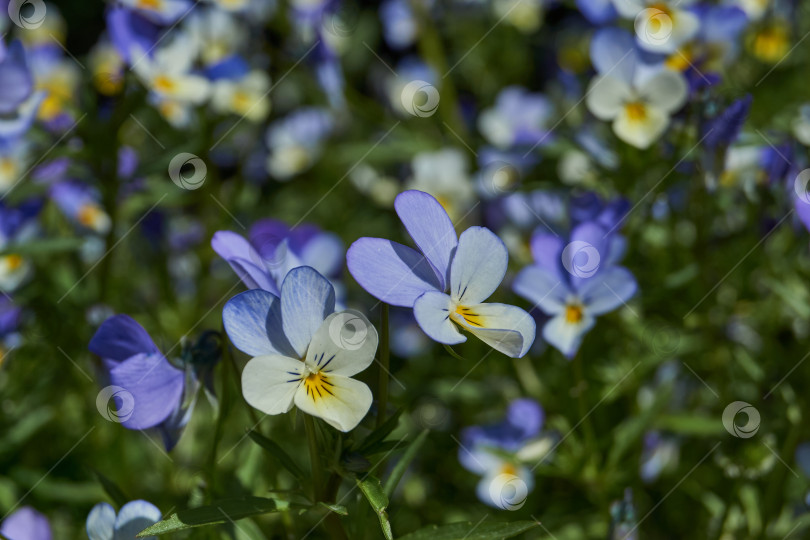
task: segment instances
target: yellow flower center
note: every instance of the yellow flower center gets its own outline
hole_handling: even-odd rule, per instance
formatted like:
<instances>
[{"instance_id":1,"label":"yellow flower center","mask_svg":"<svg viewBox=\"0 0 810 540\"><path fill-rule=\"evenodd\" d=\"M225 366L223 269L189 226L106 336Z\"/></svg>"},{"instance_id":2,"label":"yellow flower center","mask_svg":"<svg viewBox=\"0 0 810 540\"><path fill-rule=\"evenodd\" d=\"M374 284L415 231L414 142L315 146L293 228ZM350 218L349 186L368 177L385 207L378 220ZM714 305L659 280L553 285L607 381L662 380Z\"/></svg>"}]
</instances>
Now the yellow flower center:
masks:
<instances>
[{"instance_id":1,"label":"yellow flower center","mask_svg":"<svg viewBox=\"0 0 810 540\"><path fill-rule=\"evenodd\" d=\"M480 327L484 327L482 315L477 314L470 308L460 305L459 305L451 315L453 320L460 323L462 321L473 326Z\"/></svg>"},{"instance_id":2,"label":"yellow flower center","mask_svg":"<svg viewBox=\"0 0 810 540\"><path fill-rule=\"evenodd\" d=\"M138 0L137 7L143 9L154 10L158 10L161 8L162 4L161 0Z\"/></svg>"},{"instance_id":3,"label":"yellow flower center","mask_svg":"<svg viewBox=\"0 0 810 540\"><path fill-rule=\"evenodd\" d=\"M665 62L666 67L675 71L686 71L694 61L695 53L694 47L688 45L683 48L678 50L667 58Z\"/></svg>"},{"instance_id":4,"label":"yellow flower center","mask_svg":"<svg viewBox=\"0 0 810 540\"><path fill-rule=\"evenodd\" d=\"M23 262L23 258L17 254L11 254L3 257L5 265L9 271L13 271L18 269L22 266Z\"/></svg>"},{"instance_id":5,"label":"yellow flower center","mask_svg":"<svg viewBox=\"0 0 810 540\"><path fill-rule=\"evenodd\" d=\"M761 30L755 37L752 45L753 53L761 60L768 62L778 62L784 57L788 50L789 44L789 38L787 30L781 25L772 25Z\"/></svg>"},{"instance_id":6,"label":"yellow flower center","mask_svg":"<svg viewBox=\"0 0 810 540\"><path fill-rule=\"evenodd\" d=\"M501 474L505 474L515 476L517 472L517 470L513 464L509 463L504 463L501 467Z\"/></svg>"},{"instance_id":7,"label":"yellow flower center","mask_svg":"<svg viewBox=\"0 0 810 540\"><path fill-rule=\"evenodd\" d=\"M575 324L580 322L584 316L582 306L574 304L570 304L566 306L565 318L567 323Z\"/></svg>"},{"instance_id":8,"label":"yellow flower center","mask_svg":"<svg viewBox=\"0 0 810 540\"><path fill-rule=\"evenodd\" d=\"M311 396L314 400L324 397L327 394L334 396L333 392L328 388L334 386L323 373L324 372L319 371L310 373L304 380L304 384L307 394Z\"/></svg>"},{"instance_id":9,"label":"yellow flower center","mask_svg":"<svg viewBox=\"0 0 810 540\"><path fill-rule=\"evenodd\" d=\"M232 106L235 112L243 113L249 110L253 106L254 102L251 98L247 93L243 91L238 90L233 93L232 99Z\"/></svg>"},{"instance_id":10,"label":"yellow flower center","mask_svg":"<svg viewBox=\"0 0 810 540\"><path fill-rule=\"evenodd\" d=\"M15 175L17 168L13 159L9 157L0 158L0 176L11 177Z\"/></svg>"},{"instance_id":11,"label":"yellow flower center","mask_svg":"<svg viewBox=\"0 0 810 540\"><path fill-rule=\"evenodd\" d=\"M165 93L169 93L173 92L176 88L176 83L169 77L165 75L159 75L153 80L154 90Z\"/></svg>"},{"instance_id":12,"label":"yellow flower center","mask_svg":"<svg viewBox=\"0 0 810 540\"><path fill-rule=\"evenodd\" d=\"M84 204L79 210L77 217L77 219L81 225L88 227L92 227L101 217L103 213L102 210L95 205L91 204Z\"/></svg>"},{"instance_id":13,"label":"yellow flower center","mask_svg":"<svg viewBox=\"0 0 810 540\"><path fill-rule=\"evenodd\" d=\"M639 122L643 121L647 118L647 113L645 105L641 101L638 101L625 104L625 109L628 117L630 121Z\"/></svg>"}]
</instances>

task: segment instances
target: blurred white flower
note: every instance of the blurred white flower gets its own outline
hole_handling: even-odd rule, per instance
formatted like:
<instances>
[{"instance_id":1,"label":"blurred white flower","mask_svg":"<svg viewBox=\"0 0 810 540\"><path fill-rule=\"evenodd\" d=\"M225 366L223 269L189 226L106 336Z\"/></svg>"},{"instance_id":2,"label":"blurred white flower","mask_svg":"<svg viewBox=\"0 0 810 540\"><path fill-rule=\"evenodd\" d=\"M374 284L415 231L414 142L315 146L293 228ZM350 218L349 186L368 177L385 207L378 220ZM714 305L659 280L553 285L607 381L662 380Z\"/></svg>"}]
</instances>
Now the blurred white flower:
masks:
<instances>
[{"instance_id":1,"label":"blurred white flower","mask_svg":"<svg viewBox=\"0 0 810 540\"><path fill-rule=\"evenodd\" d=\"M447 148L434 152L424 152L416 155L412 161L413 175L407 183L406 188L423 191L433 195L444 208L454 223L465 216L476 198L474 187L468 170L468 161L464 152L455 148Z\"/></svg>"}]
</instances>

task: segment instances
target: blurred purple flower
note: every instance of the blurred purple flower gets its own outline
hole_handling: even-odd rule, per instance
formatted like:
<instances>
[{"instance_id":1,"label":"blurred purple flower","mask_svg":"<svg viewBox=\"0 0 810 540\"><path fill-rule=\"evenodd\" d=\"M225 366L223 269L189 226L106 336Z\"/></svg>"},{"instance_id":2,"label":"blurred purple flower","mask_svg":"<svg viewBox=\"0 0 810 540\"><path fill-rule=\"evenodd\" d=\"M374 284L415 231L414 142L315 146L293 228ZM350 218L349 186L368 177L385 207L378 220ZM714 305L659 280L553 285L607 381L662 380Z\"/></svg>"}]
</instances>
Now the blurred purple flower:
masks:
<instances>
[{"instance_id":1,"label":"blurred purple flower","mask_svg":"<svg viewBox=\"0 0 810 540\"><path fill-rule=\"evenodd\" d=\"M134 540L136 535L146 528L156 523L162 519L162 513L155 505L143 500L136 500L124 504L117 514L112 506L107 503L99 503L93 507L86 520L86 530L89 540ZM154 539L155 537L145 537Z\"/></svg>"},{"instance_id":2,"label":"blurred purple flower","mask_svg":"<svg viewBox=\"0 0 810 540\"><path fill-rule=\"evenodd\" d=\"M45 516L27 505L20 508L3 520L0 526L0 533L9 540L51 540L52 533L49 521Z\"/></svg>"}]
</instances>

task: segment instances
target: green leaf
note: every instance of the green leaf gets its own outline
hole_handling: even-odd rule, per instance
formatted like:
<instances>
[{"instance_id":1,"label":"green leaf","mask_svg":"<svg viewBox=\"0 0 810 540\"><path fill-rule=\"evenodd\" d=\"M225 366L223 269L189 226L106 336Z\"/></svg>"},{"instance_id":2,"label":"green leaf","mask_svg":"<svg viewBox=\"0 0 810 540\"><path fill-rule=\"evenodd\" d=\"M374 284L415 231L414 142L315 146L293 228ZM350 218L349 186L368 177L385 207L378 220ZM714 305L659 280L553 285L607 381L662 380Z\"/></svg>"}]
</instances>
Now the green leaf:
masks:
<instances>
[{"instance_id":1,"label":"green leaf","mask_svg":"<svg viewBox=\"0 0 810 540\"><path fill-rule=\"evenodd\" d=\"M384 490L385 494L390 497L401 479L405 471L423 445L430 430L425 429L409 445L400 459L393 468L385 483Z\"/></svg>"},{"instance_id":2,"label":"green leaf","mask_svg":"<svg viewBox=\"0 0 810 540\"><path fill-rule=\"evenodd\" d=\"M654 423L654 428L668 430L676 433L697 436L714 436L720 434L724 431L723 425L714 417L710 417L685 414L674 414L670 415L662 415Z\"/></svg>"},{"instance_id":3,"label":"green leaf","mask_svg":"<svg viewBox=\"0 0 810 540\"><path fill-rule=\"evenodd\" d=\"M392 530L386 510L389 502L388 498L382 488L380 480L373 476L367 475L362 479L356 478L357 485L371 506L378 516L383 534L387 540L393 540Z\"/></svg>"},{"instance_id":4,"label":"green leaf","mask_svg":"<svg viewBox=\"0 0 810 540\"><path fill-rule=\"evenodd\" d=\"M160 535L190 528L233 521L254 515L278 511L277 503L271 499L248 496L217 501L212 504L184 510L173 513L170 517L155 524L141 531L136 537L140 538L155 535Z\"/></svg>"},{"instance_id":5,"label":"green leaf","mask_svg":"<svg viewBox=\"0 0 810 540\"><path fill-rule=\"evenodd\" d=\"M400 408L380 426L371 432L362 442L357 449L358 452L367 454L371 451L375 450L375 446L382 442L398 425L398 422L403 409Z\"/></svg>"},{"instance_id":6,"label":"green leaf","mask_svg":"<svg viewBox=\"0 0 810 540\"><path fill-rule=\"evenodd\" d=\"M277 444L254 430L247 432L251 439L271 454L278 460L280 464L298 479L301 480L305 478L304 473L290 456Z\"/></svg>"},{"instance_id":7,"label":"green leaf","mask_svg":"<svg viewBox=\"0 0 810 540\"><path fill-rule=\"evenodd\" d=\"M79 238L67 237L61 238L53 238L30 241L23 244L16 244L8 246L0 255L16 254L21 255L29 255L52 254L59 252L74 251L80 249L83 244L83 240Z\"/></svg>"},{"instance_id":8,"label":"green leaf","mask_svg":"<svg viewBox=\"0 0 810 540\"><path fill-rule=\"evenodd\" d=\"M345 506L332 503L320 502L317 504L337 514L345 516L349 514L347 509Z\"/></svg>"},{"instance_id":9,"label":"green leaf","mask_svg":"<svg viewBox=\"0 0 810 540\"><path fill-rule=\"evenodd\" d=\"M119 508L131 500L123 492L116 484L97 470L93 468L91 469L104 490L107 494Z\"/></svg>"},{"instance_id":10,"label":"green leaf","mask_svg":"<svg viewBox=\"0 0 810 540\"><path fill-rule=\"evenodd\" d=\"M399 538L399 540L492 540L510 538L536 527L540 524L533 521L521 521L508 523L485 523L463 522L440 526L432 525Z\"/></svg>"}]
</instances>

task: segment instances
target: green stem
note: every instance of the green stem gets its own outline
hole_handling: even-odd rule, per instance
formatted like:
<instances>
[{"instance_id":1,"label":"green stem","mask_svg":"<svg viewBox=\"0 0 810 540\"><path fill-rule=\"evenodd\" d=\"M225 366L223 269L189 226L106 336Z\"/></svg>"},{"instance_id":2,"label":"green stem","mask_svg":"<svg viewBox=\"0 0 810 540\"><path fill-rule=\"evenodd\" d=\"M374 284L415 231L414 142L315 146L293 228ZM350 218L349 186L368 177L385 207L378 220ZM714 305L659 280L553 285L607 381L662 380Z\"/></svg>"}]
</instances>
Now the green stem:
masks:
<instances>
[{"instance_id":1,"label":"green stem","mask_svg":"<svg viewBox=\"0 0 810 540\"><path fill-rule=\"evenodd\" d=\"M317 439L316 437L314 420L311 415L305 414L304 419L308 443L311 462L311 475L313 503L322 500L322 494L324 489L323 476L323 469L320 457Z\"/></svg>"},{"instance_id":2,"label":"green stem","mask_svg":"<svg viewBox=\"0 0 810 540\"><path fill-rule=\"evenodd\" d=\"M595 433L589 417L585 400L585 394L586 382L584 376L581 355L577 354L573 359L575 376L577 388L577 395L579 411L579 415L583 420L585 434L587 453L587 458L590 459L595 449Z\"/></svg>"},{"instance_id":3,"label":"green stem","mask_svg":"<svg viewBox=\"0 0 810 540\"><path fill-rule=\"evenodd\" d=\"M385 420L388 398L389 370L390 357L389 344L389 306L386 304L382 304L381 313L381 322L379 348L380 346L379 359L380 363L379 370L378 399L378 408L376 422L378 427L383 424Z\"/></svg>"}]
</instances>

